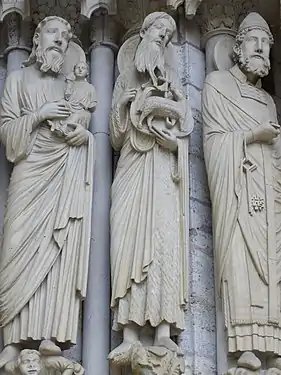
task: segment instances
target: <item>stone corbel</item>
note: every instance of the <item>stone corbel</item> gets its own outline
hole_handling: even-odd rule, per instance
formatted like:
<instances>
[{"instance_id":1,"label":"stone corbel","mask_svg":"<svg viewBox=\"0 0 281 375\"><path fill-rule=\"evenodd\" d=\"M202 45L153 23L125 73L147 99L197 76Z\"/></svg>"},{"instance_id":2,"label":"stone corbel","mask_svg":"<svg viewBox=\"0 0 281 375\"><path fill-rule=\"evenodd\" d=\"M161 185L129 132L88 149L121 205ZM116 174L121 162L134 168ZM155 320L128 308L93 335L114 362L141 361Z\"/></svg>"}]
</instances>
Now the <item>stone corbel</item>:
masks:
<instances>
[{"instance_id":1,"label":"stone corbel","mask_svg":"<svg viewBox=\"0 0 281 375\"><path fill-rule=\"evenodd\" d=\"M25 18L30 17L30 0L0 0L0 21L3 21L6 16L12 13L16 13L20 15L22 19L27 19Z\"/></svg>"},{"instance_id":2,"label":"stone corbel","mask_svg":"<svg viewBox=\"0 0 281 375\"><path fill-rule=\"evenodd\" d=\"M90 19L93 13L100 9L104 9L109 15L115 15L117 11L117 7L116 0L82 0L81 3L81 15L85 16L86 18Z\"/></svg>"},{"instance_id":3,"label":"stone corbel","mask_svg":"<svg viewBox=\"0 0 281 375\"><path fill-rule=\"evenodd\" d=\"M187 19L190 19L194 17L200 4L201 4L202 0L166 0L167 6L168 8L171 7L176 10L179 6L184 4L185 11L185 15Z\"/></svg>"},{"instance_id":4,"label":"stone corbel","mask_svg":"<svg viewBox=\"0 0 281 375\"><path fill-rule=\"evenodd\" d=\"M109 355L108 358L111 364L112 370L116 370L123 367L131 368L132 375L180 375L184 374L184 357L177 354L163 347L157 347L153 346L149 347L144 347L141 342L137 341L131 347L128 352L114 356Z\"/></svg>"}]
</instances>

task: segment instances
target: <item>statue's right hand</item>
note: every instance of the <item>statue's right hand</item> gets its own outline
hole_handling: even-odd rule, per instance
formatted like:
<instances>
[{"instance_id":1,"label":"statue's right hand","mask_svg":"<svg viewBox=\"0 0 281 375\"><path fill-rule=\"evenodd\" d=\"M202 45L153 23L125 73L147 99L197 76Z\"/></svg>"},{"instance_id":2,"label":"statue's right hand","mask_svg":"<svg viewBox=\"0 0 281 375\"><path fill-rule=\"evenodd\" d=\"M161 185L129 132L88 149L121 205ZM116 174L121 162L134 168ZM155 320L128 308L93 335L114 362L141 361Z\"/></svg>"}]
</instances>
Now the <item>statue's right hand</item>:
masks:
<instances>
[{"instance_id":1,"label":"statue's right hand","mask_svg":"<svg viewBox=\"0 0 281 375\"><path fill-rule=\"evenodd\" d=\"M64 119L68 117L71 113L70 111L64 103L63 101L56 101L54 102L48 102L42 105L38 112L40 122L47 120L58 119Z\"/></svg>"},{"instance_id":2,"label":"statue's right hand","mask_svg":"<svg viewBox=\"0 0 281 375\"><path fill-rule=\"evenodd\" d=\"M273 126L272 122L268 121L267 121L256 128L252 131L253 133L254 141L267 143L271 143L273 139L280 135L280 125L278 128L278 125Z\"/></svg>"},{"instance_id":3,"label":"statue's right hand","mask_svg":"<svg viewBox=\"0 0 281 375\"><path fill-rule=\"evenodd\" d=\"M124 91L124 92L120 98L119 101L119 105L121 106L125 106L130 102L132 102L135 98L137 91L136 89L131 89Z\"/></svg>"}]
</instances>

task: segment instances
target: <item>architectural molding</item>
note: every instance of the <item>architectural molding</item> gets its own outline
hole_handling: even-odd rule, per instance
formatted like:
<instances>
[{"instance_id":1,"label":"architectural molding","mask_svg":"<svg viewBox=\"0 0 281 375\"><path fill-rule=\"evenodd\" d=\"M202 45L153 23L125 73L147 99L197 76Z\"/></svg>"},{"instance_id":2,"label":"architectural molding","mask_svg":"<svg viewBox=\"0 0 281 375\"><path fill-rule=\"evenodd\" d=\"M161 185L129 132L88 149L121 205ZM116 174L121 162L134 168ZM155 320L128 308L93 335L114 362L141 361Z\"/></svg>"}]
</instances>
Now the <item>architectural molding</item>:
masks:
<instances>
[{"instance_id":1,"label":"architectural molding","mask_svg":"<svg viewBox=\"0 0 281 375\"><path fill-rule=\"evenodd\" d=\"M20 18L25 19L30 16L30 1L28 0L17 0L13 1L5 0L1 0L0 3L0 21L3 21L5 17L11 13L17 13L22 17Z\"/></svg>"},{"instance_id":2,"label":"architectural molding","mask_svg":"<svg viewBox=\"0 0 281 375\"><path fill-rule=\"evenodd\" d=\"M4 52L5 55L10 51L14 49L20 49L24 50L31 51L32 41L35 26L32 22L23 20L20 14L16 12L12 12L7 15L4 20L3 31L6 38L5 43L6 41L6 46Z\"/></svg>"},{"instance_id":3,"label":"architectural molding","mask_svg":"<svg viewBox=\"0 0 281 375\"><path fill-rule=\"evenodd\" d=\"M95 12L99 10L104 10L110 15L115 15L117 12L117 4L116 0L82 0L81 3L81 15L82 15L89 19L94 13Z\"/></svg>"},{"instance_id":4,"label":"architectural molding","mask_svg":"<svg viewBox=\"0 0 281 375\"><path fill-rule=\"evenodd\" d=\"M90 50L100 45L106 45L113 49L114 52L117 52L121 34L122 32L122 27L113 17L108 15L105 11L98 11L91 17L90 34L90 39L91 43Z\"/></svg>"}]
</instances>

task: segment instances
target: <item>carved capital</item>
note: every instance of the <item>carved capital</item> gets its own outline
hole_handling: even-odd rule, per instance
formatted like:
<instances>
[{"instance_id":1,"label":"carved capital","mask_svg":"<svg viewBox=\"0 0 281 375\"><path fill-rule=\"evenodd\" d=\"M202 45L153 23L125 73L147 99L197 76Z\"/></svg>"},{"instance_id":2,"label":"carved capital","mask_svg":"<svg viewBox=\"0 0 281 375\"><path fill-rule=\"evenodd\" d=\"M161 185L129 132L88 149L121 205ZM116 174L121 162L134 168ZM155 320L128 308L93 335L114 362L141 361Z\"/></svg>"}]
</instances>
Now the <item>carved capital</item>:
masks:
<instances>
[{"instance_id":1,"label":"carved capital","mask_svg":"<svg viewBox=\"0 0 281 375\"><path fill-rule=\"evenodd\" d=\"M24 49L30 51L32 46L32 40L34 32L34 26L31 22L22 20L22 19L19 13L14 12L9 14L5 17L4 24L5 31L6 37L6 41L7 45L6 46L5 53L7 53L11 50L16 48L20 49Z\"/></svg>"},{"instance_id":2,"label":"carved capital","mask_svg":"<svg viewBox=\"0 0 281 375\"><path fill-rule=\"evenodd\" d=\"M205 36L205 35L220 29L225 29L236 30L237 26L236 23L236 19L235 8L233 4L229 3L227 5L223 4L215 3L211 4L210 3L206 4L202 4L202 10L200 16L202 35Z\"/></svg>"},{"instance_id":3,"label":"carved capital","mask_svg":"<svg viewBox=\"0 0 281 375\"><path fill-rule=\"evenodd\" d=\"M104 12L99 12L94 14L91 18L91 31L90 35L91 45L90 49L94 48L99 45L107 45L115 51L117 51L119 42L120 40L120 36L122 29L119 24L115 20L115 19Z\"/></svg>"},{"instance_id":4,"label":"carved capital","mask_svg":"<svg viewBox=\"0 0 281 375\"><path fill-rule=\"evenodd\" d=\"M210 0L202 3L202 4L198 11L198 21L200 25L201 29L201 33L204 39L206 34L213 33L217 30L231 30L235 33L239 25L248 13L254 11L263 14L261 7L259 4L258 0L232 0L226 1L220 0L216 1L214 0Z\"/></svg>"}]
</instances>

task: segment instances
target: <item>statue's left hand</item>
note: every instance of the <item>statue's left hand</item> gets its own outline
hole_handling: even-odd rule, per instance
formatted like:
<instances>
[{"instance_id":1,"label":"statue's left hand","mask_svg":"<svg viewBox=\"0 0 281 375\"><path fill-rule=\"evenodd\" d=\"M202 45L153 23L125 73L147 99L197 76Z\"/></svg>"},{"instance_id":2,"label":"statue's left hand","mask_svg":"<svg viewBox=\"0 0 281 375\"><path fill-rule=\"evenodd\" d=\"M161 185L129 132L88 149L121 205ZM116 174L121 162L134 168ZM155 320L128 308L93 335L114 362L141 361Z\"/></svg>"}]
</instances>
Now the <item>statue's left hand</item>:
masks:
<instances>
[{"instance_id":1,"label":"statue's left hand","mask_svg":"<svg viewBox=\"0 0 281 375\"><path fill-rule=\"evenodd\" d=\"M73 123L72 124L68 124L75 128L73 131L68 134L65 138L65 140L68 145L78 147L88 142L89 133L88 132L81 124Z\"/></svg>"},{"instance_id":2,"label":"statue's left hand","mask_svg":"<svg viewBox=\"0 0 281 375\"><path fill-rule=\"evenodd\" d=\"M178 144L177 139L175 135L169 131L165 129L161 130L157 129L152 129L155 130L156 136L156 142L161 146L166 149L167 149L172 152L176 152L178 148Z\"/></svg>"}]
</instances>

